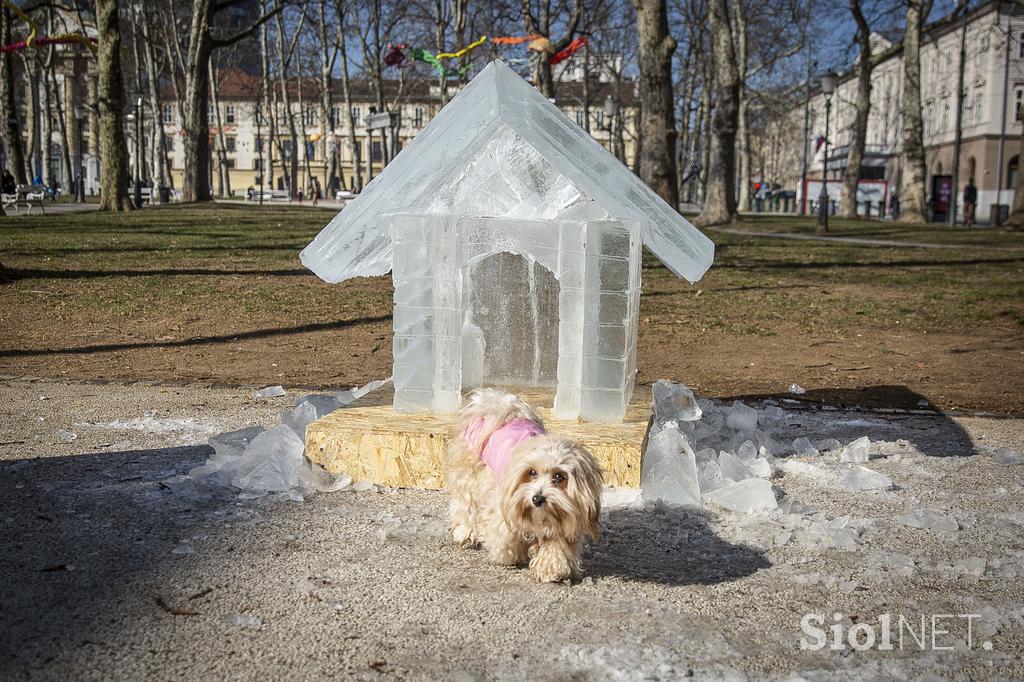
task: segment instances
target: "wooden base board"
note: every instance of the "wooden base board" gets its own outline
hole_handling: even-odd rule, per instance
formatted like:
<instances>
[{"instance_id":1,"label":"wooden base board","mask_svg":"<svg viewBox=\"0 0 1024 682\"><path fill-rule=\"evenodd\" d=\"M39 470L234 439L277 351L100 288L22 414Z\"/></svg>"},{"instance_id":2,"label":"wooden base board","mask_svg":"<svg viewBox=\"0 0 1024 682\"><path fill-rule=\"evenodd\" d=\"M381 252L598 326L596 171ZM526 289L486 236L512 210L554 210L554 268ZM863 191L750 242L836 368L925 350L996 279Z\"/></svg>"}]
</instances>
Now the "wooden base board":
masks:
<instances>
[{"instance_id":1,"label":"wooden base board","mask_svg":"<svg viewBox=\"0 0 1024 682\"><path fill-rule=\"evenodd\" d=\"M393 391L390 387L379 389L350 405L327 415L309 425L306 431L306 451L309 458L333 473L346 473L356 480L370 480L379 485L394 487L439 489L445 486L445 455L455 419L453 414L416 414L396 413L392 407ZM619 487L640 487L641 456L651 414L649 392L641 390L632 402L622 423L611 424L556 419L552 413L553 392L535 388L514 389L537 410L549 431L576 440L588 448L599 461L604 471L604 484Z\"/></svg>"}]
</instances>

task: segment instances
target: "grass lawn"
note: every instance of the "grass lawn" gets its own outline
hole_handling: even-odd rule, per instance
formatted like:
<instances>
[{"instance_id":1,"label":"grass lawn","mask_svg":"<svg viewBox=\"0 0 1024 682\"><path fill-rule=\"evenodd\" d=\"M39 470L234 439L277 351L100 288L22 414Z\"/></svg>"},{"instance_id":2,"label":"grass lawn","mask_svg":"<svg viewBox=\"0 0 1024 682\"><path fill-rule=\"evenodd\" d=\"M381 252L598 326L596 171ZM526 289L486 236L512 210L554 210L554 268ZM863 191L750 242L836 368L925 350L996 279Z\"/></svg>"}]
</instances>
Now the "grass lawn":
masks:
<instances>
[{"instance_id":1,"label":"grass lawn","mask_svg":"<svg viewBox=\"0 0 1024 682\"><path fill-rule=\"evenodd\" d=\"M833 236L900 242L903 246L783 239L745 233L814 234L813 219L752 216L729 231L708 231L717 244L716 263L698 285L677 280L651 256L646 257L640 327L639 380L674 379L717 397L784 394L793 381L810 390L804 398L836 403L914 407L922 400L943 407L1024 413L1024 234L1001 229L952 230L941 226L911 227L881 222L832 220ZM355 384L389 372L392 285L387 277L327 285L300 265L297 254L334 214L329 209L221 206L172 206L116 216L94 213L0 218L0 258L14 279L0 286L0 374L114 380L192 381L216 384L337 386ZM944 245L953 248L923 248L920 244Z\"/></svg>"}]
</instances>

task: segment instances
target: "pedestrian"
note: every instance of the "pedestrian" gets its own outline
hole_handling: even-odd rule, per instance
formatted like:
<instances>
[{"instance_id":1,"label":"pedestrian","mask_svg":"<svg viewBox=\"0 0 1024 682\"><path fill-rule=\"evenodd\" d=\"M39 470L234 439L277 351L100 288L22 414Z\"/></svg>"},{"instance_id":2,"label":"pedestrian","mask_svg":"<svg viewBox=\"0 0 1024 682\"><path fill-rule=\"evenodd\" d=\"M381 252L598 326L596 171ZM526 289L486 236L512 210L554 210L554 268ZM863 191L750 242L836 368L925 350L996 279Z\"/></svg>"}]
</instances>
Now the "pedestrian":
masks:
<instances>
[{"instance_id":1,"label":"pedestrian","mask_svg":"<svg viewBox=\"0 0 1024 682\"><path fill-rule=\"evenodd\" d=\"M963 191L964 213L964 220L963 227L968 228L973 227L975 213L977 200L977 189L974 183L974 179L970 178Z\"/></svg>"},{"instance_id":2,"label":"pedestrian","mask_svg":"<svg viewBox=\"0 0 1024 682\"><path fill-rule=\"evenodd\" d=\"M4 194L14 194L17 189L17 184L15 179L10 170L5 168L2 177L2 181L0 181L0 188Z\"/></svg>"},{"instance_id":3,"label":"pedestrian","mask_svg":"<svg viewBox=\"0 0 1024 682\"><path fill-rule=\"evenodd\" d=\"M314 207L318 206L319 190L319 186L316 178L311 178L311 191L310 189L312 205Z\"/></svg>"},{"instance_id":4,"label":"pedestrian","mask_svg":"<svg viewBox=\"0 0 1024 682\"><path fill-rule=\"evenodd\" d=\"M301 205L303 201L304 195L303 189L300 187L297 192L297 200L299 205Z\"/></svg>"}]
</instances>

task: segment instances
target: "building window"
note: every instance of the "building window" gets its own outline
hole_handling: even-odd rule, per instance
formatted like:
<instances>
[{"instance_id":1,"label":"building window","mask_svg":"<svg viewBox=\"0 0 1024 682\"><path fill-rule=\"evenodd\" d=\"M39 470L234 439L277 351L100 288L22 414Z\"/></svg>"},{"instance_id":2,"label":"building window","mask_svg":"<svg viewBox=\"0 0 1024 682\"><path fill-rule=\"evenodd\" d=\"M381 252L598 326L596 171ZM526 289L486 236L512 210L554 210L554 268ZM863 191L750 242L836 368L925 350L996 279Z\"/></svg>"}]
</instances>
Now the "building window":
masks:
<instances>
[{"instance_id":1,"label":"building window","mask_svg":"<svg viewBox=\"0 0 1024 682\"><path fill-rule=\"evenodd\" d=\"M235 124L235 106L232 104L225 104L225 122L228 124Z\"/></svg>"},{"instance_id":2,"label":"building window","mask_svg":"<svg viewBox=\"0 0 1024 682\"><path fill-rule=\"evenodd\" d=\"M336 106L332 106L331 113L331 118L330 123L332 130L338 127L340 123L340 107Z\"/></svg>"},{"instance_id":3,"label":"building window","mask_svg":"<svg viewBox=\"0 0 1024 682\"><path fill-rule=\"evenodd\" d=\"M1006 189L1013 189L1016 187L1017 175L1019 171L1019 156L1015 156L1010 159L1007 169Z\"/></svg>"},{"instance_id":4,"label":"building window","mask_svg":"<svg viewBox=\"0 0 1024 682\"><path fill-rule=\"evenodd\" d=\"M1014 89L1015 95L1014 121L1022 121L1022 106L1024 106L1024 85L1016 85Z\"/></svg>"},{"instance_id":5,"label":"building window","mask_svg":"<svg viewBox=\"0 0 1024 682\"><path fill-rule=\"evenodd\" d=\"M174 152L174 141L173 137L169 135L165 135L163 138L163 146L165 152Z\"/></svg>"},{"instance_id":6,"label":"building window","mask_svg":"<svg viewBox=\"0 0 1024 682\"><path fill-rule=\"evenodd\" d=\"M420 128L423 127L424 115L424 111L422 107L416 107L414 110L414 121L413 123L414 127Z\"/></svg>"},{"instance_id":7,"label":"building window","mask_svg":"<svg viewBox=\"0 0 1024 682\"><path fill-rule=\"evenodd\" d=\"M979 51L983 53L988 51L990 44L990 37L988 31L983 31L980 37L980 46Z\"/></svg>"},{"instance_id":8,"label":"building window","mask_svg":"<svg viewBox=\"0 0 1024 682\"><path fill-rule=\"evenodd\" d=\"M227 158L222 160L225 168L230 169L235 169L235 160L231 158Z\"/></svg>"},{"instance_id":9,"label":"building window","mask_svg":"<svg viewBox=\"0 0 1024 682\"><path fill-rule=\"evenodd\" d=\"M233 136L225 136L225 148L227 152L232 153L236 152L236 138Z\"/></svg>"},{"instance_id":10,"label":"building window","mask_svg":"<svg viewBox=\"0 0 1024 682\"><path fill-rule=\"evenodd\" d=\"M263 166L265 162L261 157L253 159L252 169L256 171L263 171Z\"/></svg>"},{"instance_id":11,"label":"building window","mask_svg":"<svg viewBox=\"0 0 1024 682\"><path fill-rule=\"evenodd\" d=\"M604 128L604 109L598 109L596 113L596 123L599 128Z\"/></svg>"},{"instance_id":12,"label":"building window","mask_svg":"<svg viewBox=\"0 0 1024 682\"><path fill-rule=\"evenodd\" d=\"M262 153L263 149L263 137L256 137L254 141L254 151L257 153Z\"/></svg>"},{"instance_id":13,"label":"building window","mask_svg":"<svg viewBox=\"0 0 1024 682\"><path fill-rule=\"evenodd\" d=\"M174 124L174 112L172 104L162 104L162 123L167 124Z\"/></svg>"},{"instance_id":14,"label":"building window","mask_svg":"<svg viewBox=\"0 0 1024 682\"><path fill-rule=\"evenodd\" d=\"M585 122L585 115L583 110L577 110L575 113L575 118L577 126L583 127Z\"/></svg>"},{"instance_id":15,"label":"building window","mask_svg":"<svg viewBox=\"0 0 1024 682\"><path fill-rule=\"evenodd\" d=\"M975 94L974 103L974 122L976 125L981 123L983 118L983 97L980 91Z\"/></svg>"},{"instance_id":16,"label":"building window","mask_svg":"<svg viewBox=\"0 0 1024 682\"><path fill-rule=\"evenodd\" d=\"M940 132L944 132L948 127L949 112L950 106L948 101L946 101L943 106L943 111Z\"/></svg>"},{"instance_id":17,"label":"building window","mask_svg":"<svg viewBox=\"0 0 1024 682\"><path fill-rule=\"evenodd\" d=\"M281 145L282 149L283 157L286 159L291 159L293 150L293 144L291 139L283 140Z\"/></svg>"},{"instance_id":18,"label":"building window","mask_svg":"<svg viewBox=\"0 0 1024 682\"><path fill-rule=\"evenodd\" d=\"M1020 38L1018 42L1019 48L1019 58L1024 59L1024 33L1019 33Z\"/></svg>"},{"instance_id":19,"label":"building window","mask_svg":"<svg viewBox=\"0 0 1024 682\"><path fill-rule=\"evenodd\" d=\"M314 160L316 157L316 146L314 142L307 142L305 146L305 158L307 159Z\"/></svg>"},{"instance_id":20,"label":"building window","mask_svg":"<svg viewBox=\"0 0 1024 682\"><path fill-rule=\"evenodd\" d=\"M351 112L353 124L357 126L360 124L361 118L361 107L352 107Z\"/></svg>"},{"instance_id":21,"label":"building window","mask_svg":"<svg viewBox=\"0 0 1024 682\"><path fill-rule=\"evenodd\" d=\"M309 108L304 108L302 114L303 122L305 126L310 126L314 125L315 117L316 112L313 107L307 107Z\"/></svg>"},{"instance_id":22,"label":"building window","mask_svg":"<svg viewBox=\"0 0 1024 682\"><path fill-rule=\"evenodd\" d=\"M208 124L216 124L216 107L211 104L208 108Z\"/></svg>"},{"instance_id":23,"label":"building window","mask_svg":"<svg viewBox=\"0 0 1024 682\"><path fill-rule=\"evenodd\" d=\"M379 140L373 140L371 150L371 161L382 161L382 149L381 144Z\"/></svg>"}]
</instances>

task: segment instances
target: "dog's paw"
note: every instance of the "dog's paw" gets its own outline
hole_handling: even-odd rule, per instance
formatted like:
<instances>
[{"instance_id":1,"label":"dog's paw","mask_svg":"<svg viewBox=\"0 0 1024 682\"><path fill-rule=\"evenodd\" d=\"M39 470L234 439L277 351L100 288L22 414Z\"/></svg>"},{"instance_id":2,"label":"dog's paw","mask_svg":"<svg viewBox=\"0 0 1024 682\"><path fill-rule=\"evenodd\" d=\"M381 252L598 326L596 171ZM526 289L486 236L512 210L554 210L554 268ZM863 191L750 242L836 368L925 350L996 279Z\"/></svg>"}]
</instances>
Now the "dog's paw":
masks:
<instances>
[{"instance_id":1,"label":"dog's paw","mask_svg":"<svg viewBox=\"0 0 1024 682\"><path fill-rule=\"evenodd\" d=\"M578 578L581 574L579 561L573 557L557 550L542 548L534 554L530 562L529 567L531 576L539 582L559 582Z\"/></svg>"},{"instance_id":2,"label":"dog's paw","mask_svg":"<svg viewBox=\"0 0 1024 682\"><path fill-rule=\"evenodd\" d=\"M452 533L453 543L460 548L472 548L477 547L478 543L471 528L463 524L458 524L453 528Z\"/></svg>"}]
</instances>

